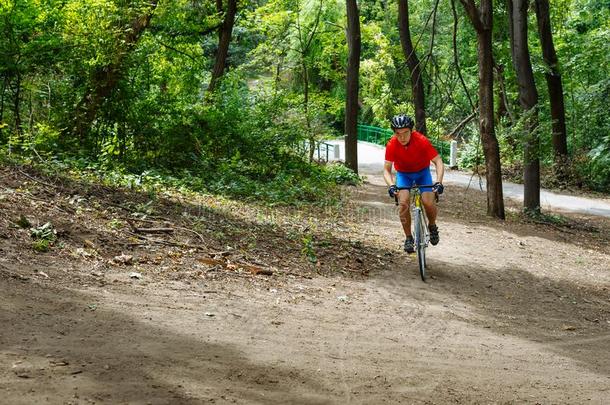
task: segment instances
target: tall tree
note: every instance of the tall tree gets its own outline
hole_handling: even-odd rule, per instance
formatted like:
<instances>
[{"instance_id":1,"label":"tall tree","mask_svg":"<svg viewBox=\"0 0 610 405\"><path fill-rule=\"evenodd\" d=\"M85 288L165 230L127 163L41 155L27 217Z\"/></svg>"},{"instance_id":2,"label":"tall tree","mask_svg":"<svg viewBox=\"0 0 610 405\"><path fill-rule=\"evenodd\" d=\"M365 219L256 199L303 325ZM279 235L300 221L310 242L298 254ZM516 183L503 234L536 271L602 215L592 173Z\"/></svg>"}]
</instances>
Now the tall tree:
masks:
<instances>
[{"instance_id":1,"label":"tall tree","mask_svg":"<svg viewBox=\"0 0 610 405\"><path fill-rule=\"evenodd\" d=\"M227 57L233 29L237 12L237 0L227 0L227 6L225 11L224 9L223 0L216 0L216 5L218 13L220 14L224 12L224 18L219 30L219 41L215 63L213 68L211 80L208 89L209 93L213 92L218 82L224 73L226 66Z\"/></svg>"},{"instance_id":2,"label":"tall tree","mask_svg":"<svg viewBox=\"0 0 610 405\"><path fill-rule=\"evenodd\" d=\"M361 38L358 6L356 0L346 0L347 14L347 30L346 30L348 49L348 58L346 84L345 133L346 131L346 139L345 143L346 151L346 165L356 173L358 172L357 139L357 130L358 108L360 55L361 49Z\"/></svg>"},{"instance_id":3,"label":"tall tree","mask_svg":"<svg viewBox=\"0 0 610 405\"><path fill-rule=\"evenodd\" d=\"M427 132L426 123L425 98L423 78L421 72L420 63L413 45L410 32L408 0L398 0L398 26L403 53L410 71L411 86L414 101L415 113L416 129L420 132L425 134Z\"/></svg>"},{"instance_id":4,"label":"tall tree","mask_svg":"<svg viewBox=\"0 0 610 405\"><path fill-rule=\"evenodd\" d=\"M312 162L315 150L315 135L312 130L310 113L309 109L310 87L308 59L312 46L314 38L318 32L323 5L322 0L320 0L312 25L304 28L302 25L300 15L300 7L297 11L297 16L296 25L298 37L298 51L300 58L300 62L302 70L303 88L303 103L306 123L309 139L309 160Z\"/></svg>"},{"instance_id":5,"label":"tall tree","mask_svg":"<svg viewBox=\"0 0 610 405\"><path fill-rule=\"evenodd\" d=\"M511 46L514 66L516 73L519 91L519 101L524 113L525 127L524 152L524 209L534 211L540 211L540 169L538 119L537 105L538 101L538 94L535 83L528 45L528 14L529 0L509 0L508 5L509 9Z\"/></svg>"},{"instance_id":6,"label":"tall tree","mask_svg":"<svg viewBox=\"0 0 610 405\"><path fill-rule=\"evenodd\" d=\"M143 13L136 16L127 27L124 27L124 34L120 42L119 48L116 52L116 56L107 64L96 69L92 76L91 83L75 109L73 131L77 135L82 138L90 128L97 115L98 111L105 101L109 98L123 76L125 72L124 60L129 53L136 45L138 41L144 32L149 26L153 13L157 6L157 0L151 0L148 4Z\"/></svg>"},{"instance_id":7,"label":"tall tree","mask_svg":"<svg viewBox=\"0 0 610 405\"><path fill-rule=\"evenodd\" d=\"M555 173L559 180L564 180L567 174L565 169L565 165L568 159L567 137L565 111L562 78L559 69L558 60L553 41L550 18L549 4L549 0L535 0L535 8L537 19L537 23L543 58L547 67L545 75L548 88L551 109L552 129L552 139L555 161Z\"/></svg>"},{"instance_id":8,"label":"tall tree","mask_svg":"<svg viewBox=\"0 0 610 405\"><path fill-rule=\"evenodd\" d=\"M476 6L474 0L460 0L465 9L468 16L477 33L479 84L479 125L486 165L487 199L487 214L501 219L505 218L499 149L499 145L494 130L493 74L492 38L493 18L493 0L480 0L480 7Z\"/></svg>"}]
</instances>

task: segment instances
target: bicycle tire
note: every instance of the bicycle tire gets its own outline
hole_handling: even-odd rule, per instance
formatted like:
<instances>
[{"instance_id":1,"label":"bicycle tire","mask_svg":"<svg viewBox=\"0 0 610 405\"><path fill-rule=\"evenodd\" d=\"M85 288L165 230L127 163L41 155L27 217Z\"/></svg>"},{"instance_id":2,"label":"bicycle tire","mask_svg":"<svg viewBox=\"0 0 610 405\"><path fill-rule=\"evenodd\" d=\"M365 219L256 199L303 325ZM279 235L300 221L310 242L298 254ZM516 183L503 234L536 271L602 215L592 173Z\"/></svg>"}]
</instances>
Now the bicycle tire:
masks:
<instances>
[{"instance_id":1,"label":"bicycle tire","mask_svg":"<svg viewBox=\"0 0 610 405\"><path fill-rule=\"evenodd\" d=\"M424 228L425 224L422 217L422 213L420 209L417 209L415 213L414 220L414 228L416 252L417 256L420 274L422 281L426 281L426 270L425 247L425 232Z\"/></svg>"}]
</instances>

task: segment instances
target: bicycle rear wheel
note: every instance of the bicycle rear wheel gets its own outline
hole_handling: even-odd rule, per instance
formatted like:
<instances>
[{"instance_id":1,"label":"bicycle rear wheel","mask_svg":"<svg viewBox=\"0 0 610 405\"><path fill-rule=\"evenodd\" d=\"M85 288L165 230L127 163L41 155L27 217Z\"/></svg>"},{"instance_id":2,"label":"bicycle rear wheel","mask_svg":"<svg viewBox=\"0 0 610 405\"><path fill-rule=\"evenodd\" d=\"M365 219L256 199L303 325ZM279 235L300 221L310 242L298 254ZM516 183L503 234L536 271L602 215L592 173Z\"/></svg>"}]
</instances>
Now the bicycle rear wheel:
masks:
<instances>
[{"instance_id":1,"label":"bicycle rear wheel","mask_svg":"<svg viewBox=\"0 0 610 405\"><path fill-rule=\"evenodd\" d=\"M414 224L415 244L418 261L419 268L422 281L426 281L426 265L425 250L426 246L425 235L425 222L423 219L423 214L421 210L417 209L415 213L414 220Z\"/></svg>"}]
</instances>

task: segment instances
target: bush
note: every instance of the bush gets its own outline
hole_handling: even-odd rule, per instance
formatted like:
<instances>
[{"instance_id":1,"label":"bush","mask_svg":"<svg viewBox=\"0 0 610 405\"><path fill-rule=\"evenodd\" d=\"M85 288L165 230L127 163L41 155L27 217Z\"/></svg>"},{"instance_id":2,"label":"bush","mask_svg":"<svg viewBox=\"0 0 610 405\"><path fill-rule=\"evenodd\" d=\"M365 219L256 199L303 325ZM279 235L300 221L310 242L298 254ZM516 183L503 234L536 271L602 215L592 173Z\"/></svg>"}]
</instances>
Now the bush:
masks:
<instances>
[{"instance_id":1,"label":"bush","mask_svg":"<svg viewBox=\"0 0 610 405\"><path fill-rule=\"evenodd\" d=\"M585 178L591 188L600 191L606 191L610 190L610 135L605 136L600 144L589 152L587 156L589 158L583 167L586 174Z\"/></svg>"}]
</instances>

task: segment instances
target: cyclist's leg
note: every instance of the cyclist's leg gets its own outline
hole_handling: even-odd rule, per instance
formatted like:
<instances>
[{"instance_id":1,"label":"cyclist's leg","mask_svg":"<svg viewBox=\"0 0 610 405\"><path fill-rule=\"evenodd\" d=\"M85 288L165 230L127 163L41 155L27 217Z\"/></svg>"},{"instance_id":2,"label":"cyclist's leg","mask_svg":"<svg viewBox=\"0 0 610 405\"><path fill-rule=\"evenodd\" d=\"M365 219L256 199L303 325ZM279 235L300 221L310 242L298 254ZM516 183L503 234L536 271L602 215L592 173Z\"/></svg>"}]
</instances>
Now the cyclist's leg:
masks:
<instances>
[{"instance_id":1,"label":"cyclist's leg","mask_svg":"<svg viewBox=\"0 0 610 405\"><path fill-rule=\"evenodd\" d=\"M422 194L422 202L425 208L426 213L428 220L428 227L430 238L430 242L432 245L436 245L439 243L440 239L438 227L436 224L437 209L433 192L426 192Z\"/></svg>"},{"instance_id":2,"label":"cyclist's leg","mask_svg":"<svg viewBox=\"0 0 610 405\"><path fill-rule=\"evenodd\" d=\"M428 221L428 229L430 233L430 243L433 245L437 245L440 239L437 224L436 226L437 210L434 193L433 193L431 188L422 188L422 200ZM429 167L420 172L419 180L418 178L419 184L432 184L432 178Z\"/></svg>"},{"instance_id":3,"label":"cyclist's leg","mask_svg":"<svg viewBox=\"0 0 610 405\"><path fill-rule=\"evenodd\" d=\"M437 214L437 210L435 201L434 194L431 187L421 187L422 195L422 202L424 206L426 213L429 225L435 225L436 221ZM428 185L432 184L432 178L431 173L429 167L428 167L418 172L415 180L417 184Z\"/></svg>"},{"instance_id":4,"label":"cyclist's leg","mask_svg":"<svg viewBox=\"0 0 610 405\"><path fill-rule=\"evenodd\" d=\"M398 195L399 205L399 215L401 223L403 227L404 232L407 237L412 236L411 225L411 218L409 202L410 202L410 195L409 190L400 190ZM413 183L408 173L402 172L396 172L396 185L398 188L411 187Z\"/></svg>"},{"instance_id":5,"label":"cyclist's leg","mask_svg":"<svg viewBox=\"0 0 610 405\"><path fill-rule=\"evenodd\" d=\"M422 194L422 202L424 206L426 213L429 225L436 225L437 209L433 192L426 192Z\"/></svg>"}]
</instances>

